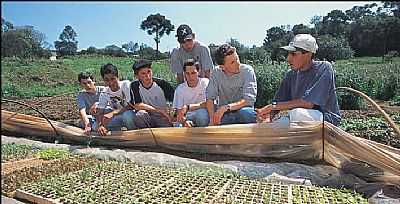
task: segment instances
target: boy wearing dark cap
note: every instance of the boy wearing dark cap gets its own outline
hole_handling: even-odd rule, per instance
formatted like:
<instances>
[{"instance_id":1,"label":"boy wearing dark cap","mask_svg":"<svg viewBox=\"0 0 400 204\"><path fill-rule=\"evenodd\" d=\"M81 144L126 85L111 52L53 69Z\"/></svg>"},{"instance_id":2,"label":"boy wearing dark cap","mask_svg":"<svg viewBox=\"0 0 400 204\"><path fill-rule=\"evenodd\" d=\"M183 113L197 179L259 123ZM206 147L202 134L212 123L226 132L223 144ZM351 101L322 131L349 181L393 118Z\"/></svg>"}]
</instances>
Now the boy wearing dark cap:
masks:
<instances>
[{"instance_id":1,"label":"boy wearing dark cap","mask_svg":"<svg viewBox=\"0 0 400 204\"><path fill-rule=\"evenodd\" d=\"M184 77L183 70L184 62L189 59L194 59L199 63L200 69L200 77L204 77L208 78L210 77L210 73L214 66L211 57L209 48L205 45L195 40L195 33L193 33L191 28L187 24L183 24L178 27L176 36L180 46L179 48L174 48L171 53L171 69L174 74L176 74L178 85L184 81Z\"/></svg>"},{"instance_id":2,"label":"boy wearing dark cap","mask_svg":"<svg viewBox=\"0 0 400 204\"><path fill-rule=\"evenodd\" d=\"M152 67L151 69L152 62L147 60L138 60L133 64L132 68L135 76L137 80L132 82L130 87L131 91L131 102L134 106L137 111L135 119L135 123L138 128L155 127L170 127L172 124L172 120L170 116L167 112L167 101L173 102L174 88L166 81L162 79L157 78L153 78Z\"/></svg>"}]
</instances>

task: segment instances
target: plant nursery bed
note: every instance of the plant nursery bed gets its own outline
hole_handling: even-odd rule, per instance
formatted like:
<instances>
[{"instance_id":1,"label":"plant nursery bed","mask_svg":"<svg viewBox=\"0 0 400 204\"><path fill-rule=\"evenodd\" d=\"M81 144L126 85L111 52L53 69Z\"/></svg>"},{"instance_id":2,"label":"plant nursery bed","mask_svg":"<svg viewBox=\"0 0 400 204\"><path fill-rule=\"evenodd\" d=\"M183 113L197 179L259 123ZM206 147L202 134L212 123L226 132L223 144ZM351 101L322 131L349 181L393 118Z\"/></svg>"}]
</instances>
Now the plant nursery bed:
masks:
<instances>
[{"instance_id":1,"label":"plant nursery bed","mask_svg":"<svg viewBox=\"0 0 400 204\"><path fill-rule=\"evenodd\" d=\"M278 203L291 203L295 204L308 203L352 203L356 204L369 203L360 194L344 189L322 188L314 186L288 185L267 182L263 180L255 180L219 169L180 168L149 166L143 166L133 163L126 163L114 161L99 161L94 165L88 166L80 170L56 176L50 176L22 186L17 190L16 197L34 203L122 203L146 203L150 204L173 203Z\"/></svg>"},{"instance_id":2,"label":"plant nursery bed","mask_svg":"<svg viewBox=\"0 0 400 204\"><path fill-rule=\"evenodd\" d=\"M64 158L58 159L46 160L38 158L34 158L5 163L2 163L1 176L1 184L2 194L6 195L9 197L13 197L16 189L22 186L41 179L42 178L50 176L62 175L62 174L70 172L79 170L83 168L94 164L98 159L72 156L69 156Z\"/></svg>"}]
</instances>

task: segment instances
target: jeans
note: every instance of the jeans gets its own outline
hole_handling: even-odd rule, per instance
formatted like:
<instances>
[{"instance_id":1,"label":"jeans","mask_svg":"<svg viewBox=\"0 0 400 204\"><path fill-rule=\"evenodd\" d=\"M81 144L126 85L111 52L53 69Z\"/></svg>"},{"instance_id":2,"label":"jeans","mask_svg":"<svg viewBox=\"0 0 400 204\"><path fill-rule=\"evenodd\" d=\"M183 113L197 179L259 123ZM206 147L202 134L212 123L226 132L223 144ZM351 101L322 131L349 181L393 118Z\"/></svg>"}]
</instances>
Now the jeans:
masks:
<instances>
[{"instance_id":1,"label":"jeans","mask_svg":"<svg viewBox=\"0 0 400 204\"><path fill-rule=\"evenodd\" d=\"M209 117L207 109L203 108L201 108L196 110L188 112L186 116L187 120L189 120L193 122L196 127L204 127L208 126L209 122Z\"/></svg>"},{"instance_id":2,"label":"jeans","mask_svg":"<svg viewBox=\"0 0 400 204\"><path fill-rule=\"evenodd\" d=\"M141 110L136 113L136 118L135 116L134 122L137 128L148 128L167 127L171 127L172 125L165 116L164 116L159 113L153 112L149 112L142 110Z\"/></svg>"},{"instance_id":3,"label":"jeans","mask_svg":"<svg viewBox=\"0 0 400 204\"><path fill-rule=\"evenodd\" d=\"M256 123L256 113L253 107L243 107L241 109L229 112L226 112L223 116L221 120L221 125L226 124L239 124Z\"/></svg>"},{"instance_id":4,"label":"jeans","mask_svg":"<svg viewBox=\"0 0 400 204\"><path fill-rule=\"evenodd\" d=\"M112 117L111 121L108 122L106 126L107 129L112 131L121 130L121 127L125 127L129 130L132 130L137 129L137 128L134 121L136 117L136 115L135 111L131 110L127 110L121 114L115 115Z\"/></svg>"}]
</instances>

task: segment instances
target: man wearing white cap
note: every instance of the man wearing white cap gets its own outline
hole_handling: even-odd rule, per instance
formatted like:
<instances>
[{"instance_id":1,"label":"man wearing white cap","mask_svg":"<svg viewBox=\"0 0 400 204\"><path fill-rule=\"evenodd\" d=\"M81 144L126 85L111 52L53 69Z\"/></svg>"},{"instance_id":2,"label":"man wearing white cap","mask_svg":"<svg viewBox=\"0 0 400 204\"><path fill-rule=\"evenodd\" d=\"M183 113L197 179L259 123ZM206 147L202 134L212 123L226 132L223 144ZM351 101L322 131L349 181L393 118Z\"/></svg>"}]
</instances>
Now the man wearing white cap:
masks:
<instances>
[{"instance_id":1,"label":"man wearing white cap","mask_svg":"<svg viewBox=\"0 0 400 204\"><path fill-rule=\"evenodd\" d=\"M318 46L314 37L308 34L297 34L288 46L280 47L288 51L287 61L291 67L291 71L287 72L278 90L273 99L273 103L257 110L257 116L268 121L272 121L273 117L281 110L289 110L290 121L307 120L322 120L322 113L325 117L325 120L335 125L339 124L341 119L339 109L337 98L335 91L335 77L334 72L330 63L326 61L315 61L314 57L317 50Z\"/></svg>"},{"instance_id":2,"label":"man wearing white cap","mask_svg":"<svg viewBox=\"0 0 400 204\"><path fill-rule=\"evenodd\" d=\"M185 61L189 59L194 59L199 63L200 69L200 77L209 78L211 70L214 66L212 60L209 48L205 45L196 40L195 39L195 33L193 33L191 28L187 24L183 24L178 27L176 36L180 46L179 48L174 48L171 53L171 69L174 74L176 74L176 78L178 85L184 81L184 73L183 69Z\"/></svg>"}]
</instances>

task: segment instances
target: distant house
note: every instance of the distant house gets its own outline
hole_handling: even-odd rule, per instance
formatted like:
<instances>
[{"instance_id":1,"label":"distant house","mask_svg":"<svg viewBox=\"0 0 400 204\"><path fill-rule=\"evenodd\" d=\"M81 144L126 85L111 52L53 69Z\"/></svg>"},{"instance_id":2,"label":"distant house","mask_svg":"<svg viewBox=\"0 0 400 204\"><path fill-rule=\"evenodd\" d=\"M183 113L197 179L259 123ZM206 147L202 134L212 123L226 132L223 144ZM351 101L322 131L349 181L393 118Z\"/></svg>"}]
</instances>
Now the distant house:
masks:
<instances>
[{"instance_id":1,"label":"distant house","mask_svg":"<svg viewBox=\"0 0 400 204\"><path fill-rule=\"evenodd\" d=\"M51 56L49 58L50 61L56 61L57 57L57 55L56 51L51 50L53 51L51 51Z\"/></svg>"}]
</instances>

